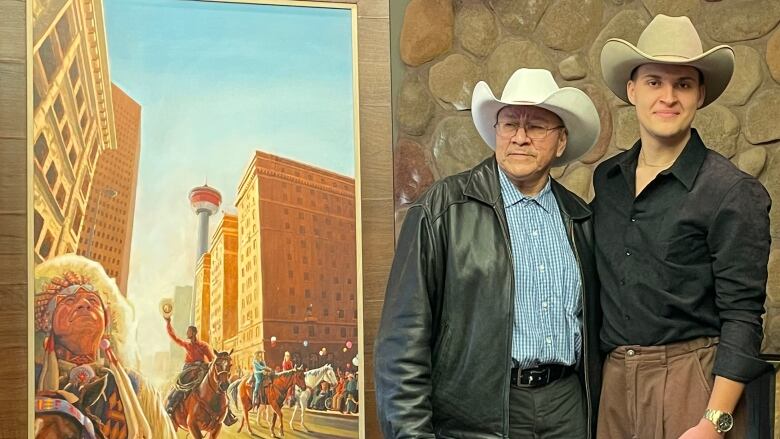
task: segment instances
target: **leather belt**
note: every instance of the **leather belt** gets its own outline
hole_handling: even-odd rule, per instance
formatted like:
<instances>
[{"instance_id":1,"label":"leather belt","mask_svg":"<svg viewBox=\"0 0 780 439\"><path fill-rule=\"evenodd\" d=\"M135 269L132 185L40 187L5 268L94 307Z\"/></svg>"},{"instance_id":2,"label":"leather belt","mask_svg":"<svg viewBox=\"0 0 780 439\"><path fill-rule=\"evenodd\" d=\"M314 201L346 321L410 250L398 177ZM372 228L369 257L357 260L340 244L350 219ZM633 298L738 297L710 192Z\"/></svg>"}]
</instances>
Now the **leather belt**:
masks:
<instances>
[{"instance_id":1,"label":"leather belt","mask_svg":"<svg viewBox=\"0 0 780 439\"><path fill-rule=\"evenodd\" d=\"M517 387L542 387L555 381L566 377L574 372L573 366L566 366L558 364L550 364L528 369L512 368L510 375L510 385Z\"/></svg>"}]
</instances>

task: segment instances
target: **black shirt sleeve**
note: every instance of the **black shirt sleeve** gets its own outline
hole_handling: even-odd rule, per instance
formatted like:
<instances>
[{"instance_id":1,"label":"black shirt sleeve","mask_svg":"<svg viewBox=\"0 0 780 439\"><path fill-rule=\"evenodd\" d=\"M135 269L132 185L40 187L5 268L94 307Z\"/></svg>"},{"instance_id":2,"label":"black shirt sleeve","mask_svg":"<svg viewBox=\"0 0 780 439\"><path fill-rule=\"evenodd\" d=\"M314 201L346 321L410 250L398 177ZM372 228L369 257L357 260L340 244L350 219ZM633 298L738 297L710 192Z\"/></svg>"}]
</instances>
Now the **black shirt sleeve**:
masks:
<instances>
[{"instance_id":1,"label":"black shirt sleeve","mask_svg":"<svg viewBox=\"0 0 780 439\"><path fill-rule=\"evenodd\" d=\"M762 327L762 317L766 295L767 267L771 241L768 214L771 204L770 198L764 187L755 179L747 178L737 181L726 194L712 220L707 239L711 254L717 307L721 325L720 345L716 357L713 373L735 381L748 382L762 374L769 366L758 357L763 334Z\"/></svg>"}]
</instances>

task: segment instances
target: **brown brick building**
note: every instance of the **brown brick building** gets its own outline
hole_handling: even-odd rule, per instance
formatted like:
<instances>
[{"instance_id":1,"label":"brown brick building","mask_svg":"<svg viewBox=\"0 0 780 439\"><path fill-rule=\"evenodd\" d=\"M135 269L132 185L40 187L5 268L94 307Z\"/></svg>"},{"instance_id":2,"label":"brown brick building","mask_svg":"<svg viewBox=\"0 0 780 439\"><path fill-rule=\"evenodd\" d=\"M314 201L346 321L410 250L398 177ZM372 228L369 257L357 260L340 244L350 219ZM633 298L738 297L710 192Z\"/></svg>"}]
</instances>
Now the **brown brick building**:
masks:
<instances>
[{"instance_id":1,"label":"brown brick building","mask_svg":"<svg viewBox=\"0 0 780 439\"><path fill-rule=\"evenodd\" d=\"M355 179L257 150L245 172L238 189L237 205L238 209L238 335L236 341L235 363L247 368L254 350L263 349L266 353L266 361L273 367L280 365L284 352L288 351L311 368L326 362L344 365L357 354L357 299L355 213ZM354 345L348 352L342 352L348 340ZM318 353L324 346L328 354L321 357ZM270 341L276 336L276 344ZM308 348L302 345L308 340Z\"/></svg>"}]
</instances>

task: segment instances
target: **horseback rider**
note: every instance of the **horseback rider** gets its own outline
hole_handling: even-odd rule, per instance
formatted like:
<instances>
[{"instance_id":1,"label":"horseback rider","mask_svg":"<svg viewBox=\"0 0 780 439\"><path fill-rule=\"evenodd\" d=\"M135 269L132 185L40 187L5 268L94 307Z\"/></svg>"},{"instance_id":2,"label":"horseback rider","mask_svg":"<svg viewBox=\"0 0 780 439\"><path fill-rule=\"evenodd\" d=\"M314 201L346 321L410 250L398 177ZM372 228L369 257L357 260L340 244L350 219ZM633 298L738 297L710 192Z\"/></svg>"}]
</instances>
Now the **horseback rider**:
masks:
<instances>
[{"instance_id":1,"label":"horseback rider","mask_svg":"<svg viewBox=\"0 0 780 439\"><path fill-rule=\"evenodd\" d=\"M253 407L262 404L267 404L265 393L261 391L265 377L273 373L273 370L267 366L264 360L264 351L256 351L253 361L253 366L254 384L252 398L252 403Z\"/></svg>"},{"instance_id":2,"label":"horseback rider","mask_svg":"<svg viewBox=\"0 0 780 439\"><path fill-rule=\"evenodd\" d=\"M187 328L187 341L181 339L177 336L171 323L170 316L165 316L167 333L174 342L186 350L185 362L182 371L177 378L176 385L169 395L167 402L166 410L171 417L179 404L189 392L201 382L208 370L208 364L214 357L211 348L206 342L199 340L197 336L198 330L194 325Z\"/></svg>"},{"instance_id":3,"label":"horseback rider","mask_svg":"<svg viewBox=\"0 0 780 439\"><path fill-rule=\"evenodd\" d=\"M185 361L182 370L177 378L176 383L168 397L166 411L172 419L178 406L182 402L189 392L200 384L208 372L209 364L215 358L212 349L205 341L199 340L197 336L198 330L196 326L188 326L187 331L187 341L183 340L177 336L171 323L171 315L164 315L167 333L174 342L186 350ZM224 421L225 425L232 425L237 420L228 407L227 415Z\"/></svg>"}]
</instances>

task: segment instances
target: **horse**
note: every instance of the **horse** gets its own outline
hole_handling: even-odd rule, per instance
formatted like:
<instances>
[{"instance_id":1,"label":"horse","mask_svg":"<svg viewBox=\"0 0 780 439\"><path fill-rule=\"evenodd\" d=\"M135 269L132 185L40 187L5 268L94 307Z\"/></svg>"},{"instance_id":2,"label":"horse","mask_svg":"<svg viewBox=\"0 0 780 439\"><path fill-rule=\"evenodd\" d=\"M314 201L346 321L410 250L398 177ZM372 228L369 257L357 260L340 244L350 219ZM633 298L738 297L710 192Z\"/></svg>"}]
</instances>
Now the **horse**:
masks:
<instances>
[{"instance_id":1,"label":"horse","mask_svg":"<svg viewBox=\"0 0 780 439\"><path fill-rule=\"evenodd\" d=\"M248 375L232 381L228 389L229 402L234 406L236 412L243 412L242 422L239 426L238 433L240 433L246 423L251 435L253 434L249 420L249 411L253 408L257 408L256 419L256 424L261 425L260 418L261 412L265 414L265 420L270 426L269 414L270 406L259 404L253 407L252 404L253 386L250 381L253 375ZM265 385L271 384L266 382Z\"/></svg>"},{"instance_id":2,"label":"horse","mask_svg":"<svg viewBox=\"0 0 780 439\"><path fill-rule=\"evenodd\" d=\"M295 405L289 423L291 430L294 430L293 422L299 406L301 410L300 421L300 426L303 431L308 432L308 428L304 425L304 416L312 393L312 389L319 385L320 382L325 381L334 386L338 383L338 379L330 363L319 368L307 371L304 375L305 377L306 387L302 388L296 385L296 397L298 402Z\"/></svg>"},{"instance_id":3,"label":"horse","mask_svg":"<svg viewBox=\"0 0 780 439\"><path fill-rule=\"evenodd\" d=\"M228 404L226 391L229 385L229 377L232 364L231 357L233 350L229 352L218 352L214 350L215 358L210 364L206 375L201 382L199 386L192 390L175 410L173 418L174 429L176 430L180 427L188 431L196 439L203 439L202 431L209 431L209 438L217 438L221 430L223 421L227 413Z\"/></svg>"},{"instance_id":4,"label":"horse","mask_svg":"<svg viewBox=\"0 0 780 439\"><path fill-rule=\"evenodd\" d=\"M306 387L303 368L300 366L294 369L276 374L272 376L270 384L266 384L261 391L266 395L267 406L273 410L273 419L269 423L269 431L272 437L277 438L275 431L277 417L280 421L280 431L281 437L284 437L284 424L282 410L282 406L288 391L294 385L301 387ZM248 375L231 384L231 397L238 408L238 400L240 400L243 416L238 431L239 434L246 423L250 434L254 434L249 420L249 411L253 408L252 403L252 388L249 384L250 375ZM268 407L259 405L256 417L256 421L260 426L260 413Z\"/></svg>"}]
</instances>

